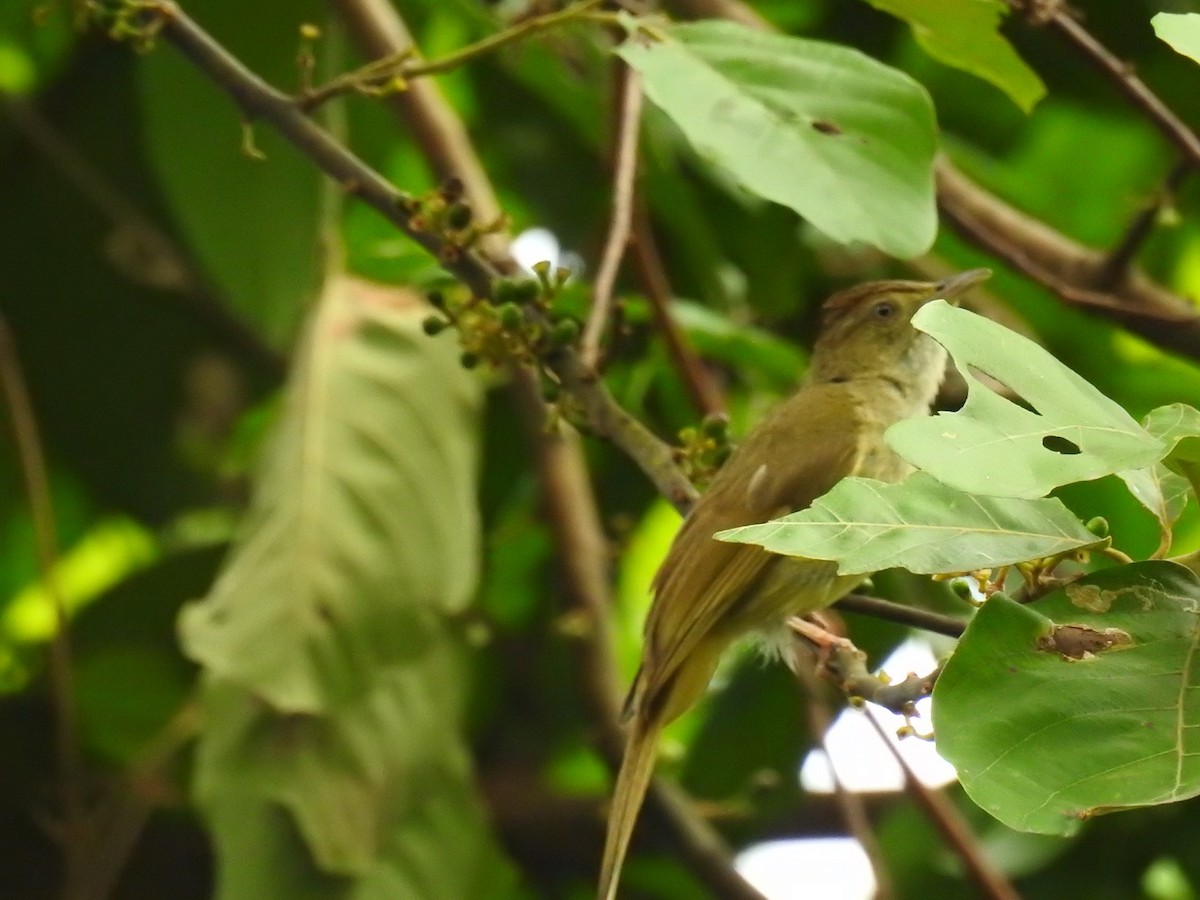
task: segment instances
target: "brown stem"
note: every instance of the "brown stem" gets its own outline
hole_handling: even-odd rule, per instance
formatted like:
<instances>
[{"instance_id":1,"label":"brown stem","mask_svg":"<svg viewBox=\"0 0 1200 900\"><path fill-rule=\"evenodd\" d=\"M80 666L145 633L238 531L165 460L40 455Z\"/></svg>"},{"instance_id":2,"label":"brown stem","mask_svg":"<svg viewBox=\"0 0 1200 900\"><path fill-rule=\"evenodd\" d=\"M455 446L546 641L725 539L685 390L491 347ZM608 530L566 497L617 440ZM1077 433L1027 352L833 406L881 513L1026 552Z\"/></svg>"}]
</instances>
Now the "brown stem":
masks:
<instances>
[{"instance_id":1,"label":"brown stem","mask_svg":"<svg viewBox=\"0 0 1200 900\"><path fill-rule=\"evenodd\" d=\"M701 416L723 413L726 407L721 391L671 314L670 307L673 295L662 259L655 241L649 217L644 207L640 205L637 210L633 234L633 260L640 282L648 297L654 321L666 345L668 354L682 379L694 406Z\"/></svg>"},{"instance_id":2,"label":"brown stem","mask_svg":"<svg viewBox=\"0 0 1200 900\"><path fill-rule=\"evenodd\" d=\"M248 118L265 120L348 193L358 197L441 261L442 265L478 296L488 298L501 271L496 264L472 250L445 254L442 238L415 226L405 209L407 197L307 117L292 98L267 84L244 66L170 0L158 0L152 10L162 23L160 33L233 99ZM674 460L671 449L616 403L593 370L584 365L573 348L564 348L547 362L585 416L588 430L615 443L641 467L662 494L678 505L686 507L697 494Z\"/></svg>"},{"instance_id":3,"label":"brown stem","mask_svg":"<svg viewBox=\"0 0 1200 900\"><path fill-rule=\"evenodd\" d=\"M14 335L4 318L0 315L0 393L6 402L33 523L39 575L52 605L55 627L50 644L49 671L56 735L55 749L62 803L61 836L65 859L66 884L71 884L78 875L82 864L81 849L87 837L88 825L83 786L83 768L74 691L74 683L68 616L57 574L59 544L45 458L36 418L18 356Z\"/></svg>"},{"instance_id":4,"label":"brown stem","mask_svg":"<svg viewBox=\"0 0 1200 900\"><path fill-rule=\"evenodd\" d=\"M840 611L852 612L952 637L959 637L965 629L965 623L956 618L870 596L855 593L843 597L834 607Z\"/></svg>"},{"instance_id":5,"label":"brown stem","mask_svg":"<svg viewBox=\"0 0 1200 900\"><path fill-rule=\"evenodd\" d=\"M922 783L877 720L868 713L864 713L905 774L906 790L930 819L950 848L958 855L969 875L976 883L983 897L993 900L1020 900L1019 894L989 860L969 826L958 811L942 792L933 789Z\"/></svg>"},{"instance_id":6,"label":"brown stem","mask_svg":"<svg viewBox=\"0 0 1200 900\"><path fill-rule=\"evenodd\" d=\"M638 138L643 97L639 73L618 59L614 64L616 68L616 103L614 114L613 204L610 223L601 258L592 286L591 309L581 337L580 351L583 362L591 368L599 369L601 350L600 346L610 315L615 284L620 265L630 238L633 215L638 156Z\"/></svg>"},{"instance_id":7,"label":"brown stem","mask_svg":"<svg viewBox=\"0 0 1200 900\"><path fill-rule=\"evenodd\" d=\"M447 102L435 81L424 79L411 83L405 91L387 95L386 100L400 116L440 180L444 181L452 177L459 179L477 220L491 222L501 220L502 210L494 189L463 123ZM419 52L405 23L388 0L331 0L367 57L374 59L405 54L419 59ZM507 257L507 235L497 234L485 237L484 250L496 267L506 272L513 267Z\"/></svg>"}]
</instances>

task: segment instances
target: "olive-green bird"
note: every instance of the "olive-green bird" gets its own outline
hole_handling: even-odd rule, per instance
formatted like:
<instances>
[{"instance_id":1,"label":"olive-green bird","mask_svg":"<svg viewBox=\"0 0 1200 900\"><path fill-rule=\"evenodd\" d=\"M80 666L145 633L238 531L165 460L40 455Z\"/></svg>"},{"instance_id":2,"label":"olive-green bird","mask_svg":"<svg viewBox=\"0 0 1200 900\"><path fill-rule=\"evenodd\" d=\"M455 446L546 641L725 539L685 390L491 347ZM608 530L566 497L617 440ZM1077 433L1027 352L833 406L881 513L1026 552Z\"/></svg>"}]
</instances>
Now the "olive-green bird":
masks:
<instances>
[{"instance_id":1,"label":"olive-green bird","mask_svg":"<svg viewBox=\"0 0 1200 900\"><path fill-rule=\"evenodd\" d=\"M833 295L824 305L822 326L806 379L796 394L773 410L733 453L685 520L654 580L654 599L646 622L642 662L625 706L630 728L612 802L598 892L599 900L613 900L630 837L653 770L659 733L703 695L724 649L749 632L778 632L789 617L806 614L836 602L862 580L862 576L838 576L836 563L773 555L754 545L718 542L711 536L725 529L769 520L805 508L848 475L898 482L910 469L885 443L882 435L895 421L927 414L945 371L946 355L941 345L909 324L921 305L938 298L951 299L990 276L989 270L975 269L940 282L882 281L864 284Z\"/></svg>"}]
</instances>

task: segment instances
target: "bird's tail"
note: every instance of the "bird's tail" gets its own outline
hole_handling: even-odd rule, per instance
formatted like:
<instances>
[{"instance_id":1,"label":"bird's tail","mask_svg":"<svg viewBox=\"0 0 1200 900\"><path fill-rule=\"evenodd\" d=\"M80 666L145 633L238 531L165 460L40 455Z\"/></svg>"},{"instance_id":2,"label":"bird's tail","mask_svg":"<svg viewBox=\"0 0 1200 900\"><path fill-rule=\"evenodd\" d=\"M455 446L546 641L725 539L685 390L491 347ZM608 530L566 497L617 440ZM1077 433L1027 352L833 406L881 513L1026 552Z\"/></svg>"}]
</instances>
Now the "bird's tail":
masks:
<instances>
[{"instance_id":1,"label":"bird's tail","mask_svg":"<svg viewBox=\"0 0 1200 900\"><path fill-rule=\"evenodd\" d=\"M624 755L617 779L608 820L608 827L597 896L598 900L615 900L621 870L637 818L654 769L658 739L663 724L658 717L648 720L635 717L626 744Z\"/></svg>"}]
</instances>

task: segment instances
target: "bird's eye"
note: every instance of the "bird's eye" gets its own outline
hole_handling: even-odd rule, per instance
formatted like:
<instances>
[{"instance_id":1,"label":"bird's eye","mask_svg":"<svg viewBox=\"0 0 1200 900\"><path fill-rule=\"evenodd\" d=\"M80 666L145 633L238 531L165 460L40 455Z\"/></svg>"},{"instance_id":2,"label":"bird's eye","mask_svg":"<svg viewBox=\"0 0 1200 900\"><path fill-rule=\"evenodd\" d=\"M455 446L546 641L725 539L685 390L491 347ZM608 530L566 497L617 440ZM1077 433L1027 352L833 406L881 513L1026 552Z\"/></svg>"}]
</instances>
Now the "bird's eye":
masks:
<instances>
[{"instance_id":1,"label":"bird's eye","mask_svg":"<svg viewBox=\"0 0 1200 900\"><path fill-rule=\"evenodd\" d=\"M884 321L891 319L897 312L897 306L895 302L891 301L883 301L875 304L870 313L875 320Z\"/></svg>"}]
</instances>

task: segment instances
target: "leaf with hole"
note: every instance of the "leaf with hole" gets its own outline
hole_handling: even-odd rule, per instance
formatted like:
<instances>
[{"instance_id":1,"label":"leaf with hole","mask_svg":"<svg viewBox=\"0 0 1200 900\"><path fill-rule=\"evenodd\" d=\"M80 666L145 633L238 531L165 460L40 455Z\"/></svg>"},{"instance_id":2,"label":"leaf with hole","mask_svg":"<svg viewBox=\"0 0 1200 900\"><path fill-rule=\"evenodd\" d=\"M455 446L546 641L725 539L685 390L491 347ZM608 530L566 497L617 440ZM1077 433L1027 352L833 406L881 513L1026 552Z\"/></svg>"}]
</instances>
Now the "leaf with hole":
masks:
<instances>
[{"instance_id":1,"label":"leaf with hole","mask_svg":"<svg viewBox=\"0 0 1200 900\"><path fill-rule=\"evenodd\" d=\"M933 717L938 749L957 769L964 788L977 804L1013 829L1069 836L1091 815L1121 809L1170 803L1200 794L1200 693L1197 689L1200 633L1200 582L1192 572L1171 563L1155 561L1117 567L1089 575L1025 606L998 594L986 602L970 624L938 680L933 695Z\"/></svg>"},{"instance_id":2,"label":"leaf with hole","mask_svg":"<svg viewBox=\"0 0 1200 900\"><path fill-rule=\"evenodd\" d=\"M866 0L874 7L909 22L918 43L934 58L945 64L977 76L991 83L1004 92L1027 113L1046 93L1045 85L1036 73L1025 63L998 29L1002 18L1008 11L1007 4L999 0Z\"/></svg>"},{"instance_id":3,"label":"leaf with hole","mask_svg":"<svg viewBox=\"0 0 1200 900\"><path fill-rule=\"evenodd\" d=\"M924 89L906 75L847 47L756 31L733 23L711 21L647 29L631 25L631 35L615 51L642 76L646 95L677 124L697 151L731 173L746 190L791 208L837 242L863 241L902 258L927 251L936 234L932 163L937 141L932 103Z\"/></svg>"},{"instance_id":4,"label":"leaf with hole","mask_svg":"<svg viewBox=\"0 0 1200 900\"><path fill-rule=\"evenodd\" d=\"M757 544L772 552L794 556L837 561L840 574L863 574L896 567L923 574L949 573L996 567L1096 546L1105 542L1089 532L1058 499L1027 500L970 495L950 487L919 471L897 485L859 477L845 478L810 507L764 524L745 526L717 533L718 540Z\"/></svg>"},{"instance_id":5,"label":"leaf with hole","mask_svg":"<svg viewBox=\"0 0 1200 900\"><path fill-rule=\"evenodd\" d=\"M968 398L961 411L900 421L886 432L887 443L903 458L947 484L972 493L1006 497L1039 498L1063 484L1094 479L1129 469L1143 468L1157 462L1165 454L1163 443L1138 425L1125 410L1032 341L992 321L938 300L919 309L912 324L944 345L968 385ZM975 374L980 371L1011 389L1030 409L991 390Z\"/></svg>"}]
</instances>

